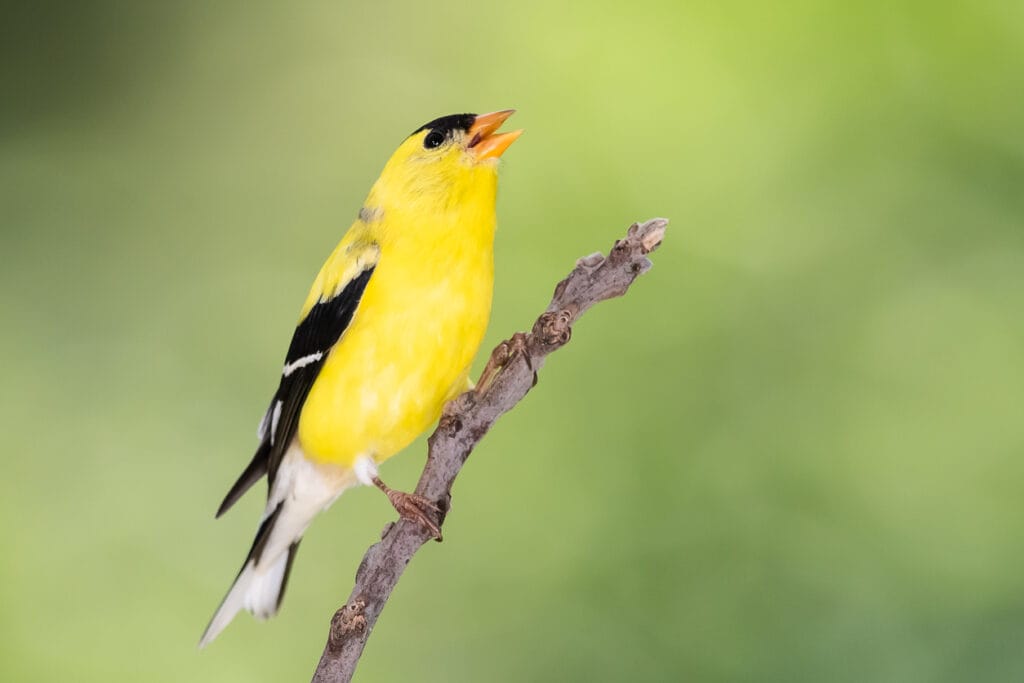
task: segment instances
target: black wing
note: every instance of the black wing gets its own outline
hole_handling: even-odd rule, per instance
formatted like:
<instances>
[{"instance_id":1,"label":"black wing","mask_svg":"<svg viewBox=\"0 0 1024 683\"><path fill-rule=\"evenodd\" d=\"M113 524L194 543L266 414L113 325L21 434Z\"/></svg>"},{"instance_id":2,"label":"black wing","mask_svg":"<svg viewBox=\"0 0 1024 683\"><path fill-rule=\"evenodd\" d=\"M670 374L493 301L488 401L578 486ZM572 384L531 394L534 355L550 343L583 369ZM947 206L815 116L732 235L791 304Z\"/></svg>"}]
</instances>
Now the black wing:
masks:
<instances>
[{"instance_id":1,"label":"black wing","mask_svg":"<svg viewBox=\"0 0 1024 683\"><path fill-rule=\"evenodd\" d=\"M288 351L279 386L261 423L259 431L261 442L252 460L229 491L217 512L217 518L228 510L263 474L268 474L268 483L272 487L279 466L296 432L302 407L331 349L339 340L349 325L375 268L372 262L349 281L339 293L330 299L317 302L296 328Z\"/></svg>"}]
</instances>

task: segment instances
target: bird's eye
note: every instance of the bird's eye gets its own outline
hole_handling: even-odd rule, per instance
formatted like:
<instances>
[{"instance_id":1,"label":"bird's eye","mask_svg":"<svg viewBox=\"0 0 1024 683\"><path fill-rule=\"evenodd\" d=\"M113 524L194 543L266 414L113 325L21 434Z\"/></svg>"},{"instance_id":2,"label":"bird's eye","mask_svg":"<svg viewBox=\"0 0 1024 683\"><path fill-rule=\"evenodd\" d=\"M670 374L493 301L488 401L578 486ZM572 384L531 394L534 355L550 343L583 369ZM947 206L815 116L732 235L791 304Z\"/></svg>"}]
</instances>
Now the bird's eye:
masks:
<instances>
[{"instance_id":1,"label":"bird's eye","mask_svg":"<svg viewBox=\"0 0 1024 683\"><path fill-rule=\"evenodd\" d=\"M424 147L427 149L432 149L440 146L444 142L445 138L444 134L439 131L433 130L426 137L424 141Z\"/></svg>"}]
</instances>

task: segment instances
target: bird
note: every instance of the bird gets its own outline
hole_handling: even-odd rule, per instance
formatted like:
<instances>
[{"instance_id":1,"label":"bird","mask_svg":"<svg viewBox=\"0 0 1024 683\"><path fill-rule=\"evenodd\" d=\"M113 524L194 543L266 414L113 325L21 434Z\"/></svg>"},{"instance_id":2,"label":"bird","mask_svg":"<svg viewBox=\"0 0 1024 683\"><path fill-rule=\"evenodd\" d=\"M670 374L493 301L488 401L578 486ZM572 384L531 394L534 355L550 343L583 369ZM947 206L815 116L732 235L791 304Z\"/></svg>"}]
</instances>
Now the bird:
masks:
<instances>
[{"instance_id":1,"label":"bird","mask_svg":"<svg viewBox=\"0 0 1024 683\"><path fill-rule=\"evenodd\" d=\"M267 499L253 543L238 574L201 637L199 648L207 646L243 608L262 621L278 613L298 546L310 523L347 489L361 484L381 489L402 517L415 520L440 541L436 504L420 496L391 489L380 478L378 465L403 449L440 417L444 404L472 386L468 371L485 333L492 303L496 217L497 167L501 156L523 131L497 131L516 110L508 109L480 115L464 113L439 117L418 128L399 145L372 186L356 218L320 270L302 306L276 390L258 428L259 447L216 511L218 519L261 478L267 477Z\"/></svg>"}]
</instances>

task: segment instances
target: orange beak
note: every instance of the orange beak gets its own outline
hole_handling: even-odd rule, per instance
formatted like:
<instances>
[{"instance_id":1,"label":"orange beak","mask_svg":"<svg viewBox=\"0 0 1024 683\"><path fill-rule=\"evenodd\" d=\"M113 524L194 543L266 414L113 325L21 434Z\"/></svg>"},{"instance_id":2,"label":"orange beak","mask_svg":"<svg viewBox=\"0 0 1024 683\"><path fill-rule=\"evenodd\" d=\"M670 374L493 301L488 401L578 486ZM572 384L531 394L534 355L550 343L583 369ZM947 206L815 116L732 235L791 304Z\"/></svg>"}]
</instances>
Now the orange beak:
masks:
<instances>
[{"instance_id":1,"label":"orange beak","mask_svg":"<svg viewBox=\"0 0 1024 683\"><path fill-rule=\"evenodd\" d=\"M515 113L515 109L508 109L477 116L468 132L469 140L468 149L480 160L500 157L513 142L522 134L523 130L517 130L505 133L495 133L505 120Z\"/></svg>"}]
</instances>

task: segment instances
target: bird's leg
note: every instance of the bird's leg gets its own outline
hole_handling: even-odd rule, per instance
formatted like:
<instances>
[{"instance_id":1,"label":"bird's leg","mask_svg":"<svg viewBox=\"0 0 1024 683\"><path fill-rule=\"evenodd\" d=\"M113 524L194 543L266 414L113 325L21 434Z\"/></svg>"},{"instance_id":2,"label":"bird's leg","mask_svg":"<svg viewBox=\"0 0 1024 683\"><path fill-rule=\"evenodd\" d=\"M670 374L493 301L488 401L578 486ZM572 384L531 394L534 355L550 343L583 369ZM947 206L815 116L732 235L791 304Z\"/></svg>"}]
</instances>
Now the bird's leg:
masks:
<instances>
[{"instance_id":1,"label":"bird's leg","mask_svg":"<svg viewBox=\"0 0 1024 683\"><path fill-rule=\"evenodd\" d=\"M398 491L389 487L377 476L373 476L371 482L379 489L383 491L400 516L418 523L432 534L433 538L440 542L442 538L441 530L435 520L441 513L440 509L428 499L417 494Z\"/></svg>"}]
</instances>

